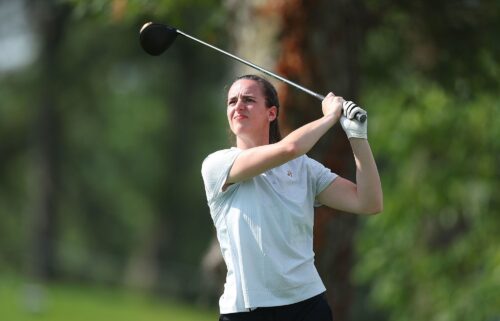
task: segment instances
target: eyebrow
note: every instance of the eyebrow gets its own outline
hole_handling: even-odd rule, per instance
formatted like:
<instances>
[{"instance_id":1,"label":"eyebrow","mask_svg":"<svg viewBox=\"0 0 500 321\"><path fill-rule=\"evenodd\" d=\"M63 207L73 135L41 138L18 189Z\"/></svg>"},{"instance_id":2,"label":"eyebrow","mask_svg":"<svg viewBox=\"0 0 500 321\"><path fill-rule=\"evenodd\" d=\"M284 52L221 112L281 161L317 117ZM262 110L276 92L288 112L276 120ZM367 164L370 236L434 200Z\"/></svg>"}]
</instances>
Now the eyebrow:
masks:
<instances>
[{"instance_id":1,"label":"eyebrow","mask_svg":"<svg viewBox=\"0 0 500 321\"><path fill-rule=\"evenodd\" d=\"M251 98L256 99L256 96L252 94L242 94L241 97L244 98ZM232 96L228 98L228 102L232 101L233 100L239 96L240 95L236 95Z\"/></svg>"}]
</instances>

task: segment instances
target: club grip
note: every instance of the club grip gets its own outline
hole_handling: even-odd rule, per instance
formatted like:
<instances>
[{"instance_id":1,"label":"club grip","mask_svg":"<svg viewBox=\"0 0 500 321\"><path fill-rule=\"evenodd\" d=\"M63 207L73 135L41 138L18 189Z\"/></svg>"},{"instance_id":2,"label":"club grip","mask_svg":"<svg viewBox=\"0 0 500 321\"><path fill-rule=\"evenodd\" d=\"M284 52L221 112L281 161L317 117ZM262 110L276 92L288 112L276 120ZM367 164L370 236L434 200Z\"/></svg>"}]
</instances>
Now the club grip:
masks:
<instances>
[{"instance_id":1,"label":"club grip","mask_svg":"<svg viewBox=\"0 0 500 321\"><path fill-rule=\"evenodd\" d=\"M352 117L358 121L358 122L363 123L366 121L367 117L367 113L360 106L355 103L351 101L344 101L343 104L343 109L344 115L349 114L350 117ZM354 110L354 116L352 113Z\"/></svg>"},{"instance_id":2,"label":"club grip","mask_svg":"<svg viewBox=\"0 0 500 321\"><path fill-rule=\"evenodd\" d=\"M356 113L355 117L359 122L364 123L366 121L367 117L367 115L363 113L357 112L359 113Z\"/></svg>"},{"instance_id":3,"label":"club grip","mask_svg":"<svg viewBox=\"0 0 500 321\"><path fill-rule=\"evenodd\" d=\"M358 112L357 112L354 117L356 120L362 123L363 123L367 120L367 116L366 113ZM312 95L319 99L321 101L325 99L325 96L321 95L317 93L313 93Z\"/></svg>"}]
</instances>

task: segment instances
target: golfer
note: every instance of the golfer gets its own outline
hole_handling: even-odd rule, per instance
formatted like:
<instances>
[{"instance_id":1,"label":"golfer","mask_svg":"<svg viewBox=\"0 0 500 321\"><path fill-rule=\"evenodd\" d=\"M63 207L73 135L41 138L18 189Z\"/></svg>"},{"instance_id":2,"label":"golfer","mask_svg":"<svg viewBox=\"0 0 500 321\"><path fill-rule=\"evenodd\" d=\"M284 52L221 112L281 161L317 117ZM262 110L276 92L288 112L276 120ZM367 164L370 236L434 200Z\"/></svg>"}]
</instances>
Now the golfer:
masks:
<instances>
[{"instance_id":1,"label":"golfer","mask_svg":"<svg viewBox=\"0 0 500 321\"><path fill-rule=\"evenodd\" d=\"M324 295L326 289L314 265L313 238L314 206L324 205L342 211L359 214L374 214L382 211L383 206L381 185L376 165L367 138L367 121L363 123L352 120L356 112L366 112L352 102L345 102L343 98L329 93L322 102L323 116L297 129L281 139L278 126L279 103L275 88L265 79L254 75L245 75L236 79L229 89L227 97L227 118L231 131L236 137L235 147L214 152L203 161L202 172L208 203L227 270L224 292L220 299L220 321L252 320L259 321L321 321L332 320L332 313ZM339 120L349 139L356 163L356 184L339 176L305 155Z\"/></svg>"}]
</instances>

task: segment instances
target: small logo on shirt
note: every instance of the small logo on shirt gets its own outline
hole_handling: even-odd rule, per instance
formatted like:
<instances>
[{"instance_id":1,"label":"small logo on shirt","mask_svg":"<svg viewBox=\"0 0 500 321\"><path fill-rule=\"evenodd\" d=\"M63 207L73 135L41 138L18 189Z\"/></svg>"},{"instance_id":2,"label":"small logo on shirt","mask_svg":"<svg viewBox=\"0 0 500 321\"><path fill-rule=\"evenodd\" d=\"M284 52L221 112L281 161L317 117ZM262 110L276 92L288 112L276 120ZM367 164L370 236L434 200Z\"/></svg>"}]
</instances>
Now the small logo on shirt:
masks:
<instances>
[{"instance_id":1,"label":"small logo on shirt","mask_svg":"<svg viewBox=\"0 0 500 321\"><path fill-rule=\"evenodd\" d=\"M291 170L288 170L287 172L287 176L292 177L293 177L293 174Z\"/></svg>"}]
</instances>

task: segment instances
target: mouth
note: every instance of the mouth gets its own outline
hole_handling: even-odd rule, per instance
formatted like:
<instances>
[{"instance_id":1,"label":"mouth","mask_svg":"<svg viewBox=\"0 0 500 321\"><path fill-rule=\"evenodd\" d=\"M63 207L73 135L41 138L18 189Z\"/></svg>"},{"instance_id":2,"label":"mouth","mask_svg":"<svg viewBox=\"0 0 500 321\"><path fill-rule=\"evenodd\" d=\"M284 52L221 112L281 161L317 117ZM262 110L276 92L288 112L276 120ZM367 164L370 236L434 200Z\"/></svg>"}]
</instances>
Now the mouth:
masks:
<instances>
[{"instance_id":1,"label":"mouth","mask_svg":"<svg viewBox=\"0 0 500 321\"><path fill-rule=\"evenodd\" d=\"M248 117L244 115L235 115L233 118L233 119L238 120L247 119Z\"/></svg>"}]
</instances>

